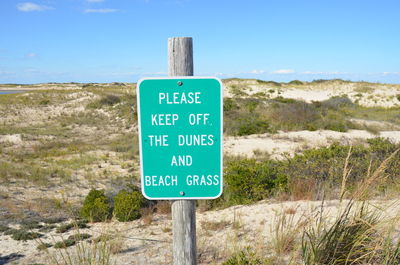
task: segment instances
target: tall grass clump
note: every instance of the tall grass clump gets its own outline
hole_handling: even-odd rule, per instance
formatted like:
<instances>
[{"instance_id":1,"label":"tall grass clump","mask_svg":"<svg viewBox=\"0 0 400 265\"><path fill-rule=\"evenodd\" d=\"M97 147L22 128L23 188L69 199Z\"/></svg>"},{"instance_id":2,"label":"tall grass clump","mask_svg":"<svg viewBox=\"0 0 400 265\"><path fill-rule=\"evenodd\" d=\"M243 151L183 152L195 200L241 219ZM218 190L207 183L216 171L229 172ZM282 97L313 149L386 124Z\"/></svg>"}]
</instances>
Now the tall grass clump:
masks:
<instances>
[{"instance_id":1,"label":"tall grass clump","mask_svg":"<svg viewBox=\"0 0 400 265\"><path fill-rule=\"evenodd\" d=\"M398 216L388 222L384 219L383 214L384 209L375 208L375 210L371 210L368 206L366 194L367 194L378 185L384 183L386 179L385 171L400 149L397 149L385 159L381 163L372 174L369 168L368 173L361 183L355 189L351 196L350 200L339 213L337 217L331 225L327 225L323 215L324 205L322 204L319 217L316 220L316 224L311 226L303 232L302 241L302 256L305 265L330 264L334 265L359 264L379 264L394 265L400 263L400 242L397 235L394 234L392 228L398 221ZM347 178L348 172L346 164L344 168L343 179ZM347 159L351 156L350 150Z\"/></svg>"},{"instance_id":2,"label":"tall grass clump","mask_svg":"<svg viewBox=\"0 0 400 265\"><path fill-rule=\"evenodd\" d=\"M116 263L112 258L112 246L108 240L92 240L91 244L90 242L82 242L77 244L72 250L67 248L59 248L57 252L50 253L46 248L46 250L53 265L111 265Z\"/></svg>"},{"instance_id":3,"label":"tall grass clump","mask_svg":"<svg viewBox=\"0 0 400 265\"><path fill-rule=\"evenodd\" d=\"M280 257L284 256L294 251L297 247L300 235L306 225L308 220L303 216L298 217L296 214L296 209L284 209L283 211L276 213L271 228L271 244L272 248L277 256Z\"/></svg>"},{"instance_id":4,"label":"tall grass clump","mask_svg":"<svg viewBox=\"0 0 400 265\"><path fill-rule=\"evenodd\" d=\"M382 210L370 210L366 201L357 202L350 200L336 218L333 223L329 225L325 222L322 214L324 206L321 207L320 217L316 220L315 224L304 230L302 238L302 247L301 245L302 258L305 265L316 265L320 264L337 265L355 264L390 265L395 265L400 263L400 242L393 228L398 222L398 218L385 220L382 215Z\"/></svg>"},{"instance_id":5,"label":"tall grass clump","mask_svg":"<svg viewBox=\"0 0 400 265\"><path fill-rule=\"evenodd\" d=\"M323 226L322 216L317 220L317 224L303 233L302 244L302 252L304 261L306 265L327 264L364 264L372 258L373 254L373 238L377 232L374 228L379 221L378 217L373 214L368 212L364 205L363 205L353 213L351 211L354 206L354 202L350 202L346 207L343 212L335 221L333 225L326 227Z\"/></svg>"}]
</instances>

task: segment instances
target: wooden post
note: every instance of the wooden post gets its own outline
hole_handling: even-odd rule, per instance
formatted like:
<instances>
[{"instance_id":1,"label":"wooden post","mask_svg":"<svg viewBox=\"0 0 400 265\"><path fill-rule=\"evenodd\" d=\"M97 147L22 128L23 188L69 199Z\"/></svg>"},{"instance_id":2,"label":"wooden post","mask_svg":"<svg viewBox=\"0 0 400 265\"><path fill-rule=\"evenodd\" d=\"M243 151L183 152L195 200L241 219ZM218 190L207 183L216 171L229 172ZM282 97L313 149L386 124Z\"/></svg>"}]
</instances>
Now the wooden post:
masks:
<instances>
[{"instance_id":1,"label":"wooden post","mask_svg":"<svg viewBox=\"0 0 400 265\"><path fill-rule=\"evenodd\" d=\"M193 76L193 51L192 38L186 37L179 38L168 38L168 72L169 76Z\"/></svg>"},{"instance_id":2,"label":"wooden post","mask_svg":"<svg viewBox=\"0 0 400 265\"><path fill-rule=\"evenodd\" d=\"M196 217L195 215L196 205L194 200L177 200L172 203L173 240L173 265L197 265L196 233ZM168 38L168 68L169 76L193 76L193 51L192 38L188 37L183 37L179 38Z\"/></svg>"}]
</instances>

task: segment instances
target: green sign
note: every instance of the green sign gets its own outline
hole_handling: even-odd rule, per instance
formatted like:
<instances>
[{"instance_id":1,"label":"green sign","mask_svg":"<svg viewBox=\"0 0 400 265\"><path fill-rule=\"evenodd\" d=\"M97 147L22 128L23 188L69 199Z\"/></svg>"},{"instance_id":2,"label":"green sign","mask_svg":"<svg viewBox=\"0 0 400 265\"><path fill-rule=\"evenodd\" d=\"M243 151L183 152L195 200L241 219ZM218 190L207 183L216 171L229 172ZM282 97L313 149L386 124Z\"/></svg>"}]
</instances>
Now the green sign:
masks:
<instances>
[{"instance_id":1,"label":"green sign","mask_svg":"<svg viewBox=\"0 0 400 265\"><path fill-rule=\"evenodd\" d=\"M219 197L222 192L222 173L223 169L222 162L223 155L222 150L223 143L222 114L223 90L221 80L213 78L172 77L174 78L148 78L140 80L137 86L139 133L139 139L141 163L141 180L142 192L146 198L159 200L190 199L210 199Z\"/></svg>"}]
</instances>

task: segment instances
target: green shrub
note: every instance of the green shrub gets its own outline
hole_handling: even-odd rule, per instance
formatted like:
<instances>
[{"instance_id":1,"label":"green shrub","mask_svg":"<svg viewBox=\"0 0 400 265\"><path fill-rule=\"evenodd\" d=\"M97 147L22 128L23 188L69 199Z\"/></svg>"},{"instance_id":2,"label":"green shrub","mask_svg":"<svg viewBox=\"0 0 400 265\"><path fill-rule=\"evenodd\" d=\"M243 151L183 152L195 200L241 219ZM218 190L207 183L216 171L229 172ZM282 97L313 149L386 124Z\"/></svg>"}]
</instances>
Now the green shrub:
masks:
<instances>
[{"instance_id":1,"label":"green shrub","mask_svg":"<svg viewBox=\"0 0 400 265\"><path fill-rule=\"evenodd\" d=\"M36 220L28 219L21 221L21 226L22 228L30 230L31 229L38 229L43 227L43 225L39 224L40 223Z\"/></svg>"},{"instance_id":2,"label":"green shrub","mask_svg":"<svg viewBox=\"0 0 400 265\"><path fill-rule=\"evenodd\" d=\"M230 111L238 108L238 106L232 98L224 98L224 103L223 107L224 111Z\"/></svg>"},{"instance_id":3,"label":"green shrub","mask_svg":"<svg viewBox=\"0 0 400 265\"><path fill-rule=\"evenodd\" d=\"M330 194L335 198L334 190L341 185L344 165L349 152L350 147L338 144L334 144L328 147L307 150L300 154L296 154L293 158L289 158L284 162L283 170L289 181L289 187L291 183L308 183L308 180L312 180L317 188L316 193L322 196L323 192L328 198ZM357 145L352 147L347 169L352 169L347 179L346 186L351 189L379 167L383 161L391 155L400 146L392 143L390 141L380 138L376 138L368 141L371 146ZM397 154L394 158L390 160L386 168L382 174L387 174L389 182L385 185L380 188L390 187L390 183L396 183L395 177L400 175L400 154ZM322 199L322 197L317 197L316 199ZM333 195L328 193L333 191Z\"/></svg>"},{"instance_id":4,"label":"green shrub","mask_svg":"<svg viewBox=\"0 0 400 265\"><path fill-rule=\"evenodd\" d=\"M10 227L4 225L0 225L0 233L5 232L11 229L12 228L8 228Z\"/></svg>"},{"instance_id":5,"label":"green shrub","mask_svg":"<svg viewBox=\"0 0 400 265\"><path fill-rule=\"evenodd\" d=\"M4 235L11 235L17 232L18 230L19 229L15 229L11 228L9 229L5 231L4 230Z\"/></svg>"},{"instance_id":6,"label":"green shrub","mask_svg":"<svg viewBox=\"0 0 400 265\"><path fill-rule=\"evenodd\" d=\"M274 103L268 115L270 120L272 120L277 128L284 130L298 130L300 129L315 130L321 127L319 124L320 115L320 111L312 104L307 103L302 101L296 101L291 99L277 98Z\"/></svg>"},{"instance_id":7,"label":"green shrub","mask_svg":"<svg viewBox=\"0 0 400 265\"><path fill-rule=\"evenodd\" d=\"M253 114L255 115L249 115L238 120L238 127L236 133L234 133L234 135L241 136L255 134L260 134L264 133L271 132L273 131L270 125L267 121L262 119L257 115Z\"/></svg>"},{"instance_id":8,"label":"green shrub","mask_svg":"<svg viewBox=\"0 0 400 265\"><path fill-rule=\"evenodd\" d=\"M396 97L399 102L400 100L400 95L399 93Z\"/></svg>"},{"instance_id":9,"label":"green shrub","mask_svg":"<svg viewBox=\"0 0 400 265\"><path fill-rule=\"evenodd\" d=\"M104 195L104 190L100 190L92 189L86 197L84 201L83 205L80 211L80 216L84 219L93 222L97 222L104 221L110 218L111 209L110 204L108 198Z\"/></svg>"},{"instance_id":10,"label":"green shrub","mask_svg":"<svg viewBox=\"0 0 400 265\"><path fill-rule=\"evenodd\" d=\"M44 219L43 218L43 222L47 224L51 224L60 223L66 220L66 218L60 217L49 217Z\"/></svg>"},{"instance_id":11,"label":"green shrub","mask_svg":"<svg viewBox=\"0 0 400 265\"><path fill-rule=\"evenodd\" d=\"M324 107L337 110L344 107L353 107L356 105L347 97L349 96L334 96L327 100L321 102L321 105Z\"/></svg>"},{"instance_id":12,"label":"green shrub","mask_svg":"<svg viewBox=\"0 0 400 265\"><path fill-rule=\"evenodd\" d=\"M73 240L77 242L80 241L87 239L91 237L91 235L86 233L78 233L73 235L72 235L68 237L68 240Z\"/></svg>"},{"instance_id":13,"label":"green shrub","mask_svg":"<svg viewBox=\"0 0 400 265\"><path fill-rule=\"evenodd\" d=\"M125 190L121 190L114 198L114 214L118 221L125 222L134 220L140 218L140 209L142 205L144 200L142 195L139 191L135 191L129 192Z\"/></svg>"},{"instance_id":14,"label":"green shrub","mask_svg":"<svg viewBox=\"0 0 400 265\"><path fill-rule=\"evenodd\" d=\"M227 205L238 204L245 204L257 201L265 198L277 191L285 189L287 180L285 175L280 172L280 168L278 166L280 162L269 160L260 162L253 159L235 159L226 163L224 175L224 191L222 198Z\"/></svg>"},{"instance_id":15,"label":"green shrub","mask_svg":"<svg viewBox=\"0 0 400 265\"><path fill-rule=\"evenodd\" d=\"M65 240L56 242L54 245L54 248L66 248L72 246L76 244L76 241L72 239L67 239Z\"/></svg>"},{"instance_id":16,"label":"green shrub","mask_svg":"<svg viewBox=\"0 0 400 265\"><path fill-rule=\"evenodd\" d=\"M50 104L50 100L48 99L43 99L38 103L41 105L49 105Z\"/></svg>"},{"instance_id":17,"label":"green shrub","mask_svg":"<svg viewBox=\"0 0 400 265\"><path fill-rule=\"evenodd\" d=\"M38 245L37 248L39 250L46 250L48 248L52 247L53 245L49 243L42 243Z\"/></svg>"},{"instance_id":18,"label":"green shrub","mask_svg":"<svg viewBox=\"0 0 400 265\"><path fill-rule=\"evenodd\" d=\"M74 226L75 226L80 229L87 228L89 228L88 223L88 221L84 219L83 220L79 220L75 221Z\"/></svg>"},{"instance_id":19,"label":"green shrub","mask_svg":"<svg viewBox=\"0 0 400 265\"><path fill-rule=\"evenodd\" d=\"M20 230L14 230L12 234L12 238L19 241L21 240L25 241L28 240L32 240L43 236L42 234L34 232L27 232L29 231L22 229L18 229Z\"/></svg>"},{"instance_id":20,"label":"green shrub","mask_svg":"<svg viewBox=\"0 0 400 265\"><path fill-rule=\"evenodd\" d=\"M231 205L251 203L268 197L282 191L286 192L294 198L305 199L337 198L343 178L343 170L351 147L338 144L333 144L328 147L310 149L280 161L265 159L261 161L254 159L244 159L240 158L226 159L224 171L224 192L220 198L210 201L202 201L200 207L207 209L218 207L226 207ZM370 146L358 145L352 147L348 161L347 169L351 169L346 180L346 190L351 191L380 166L382 162L398 149L400 145L391 143L388 139L377 138L368 140ZM378 194L391 188L395 189L398 184L396 177L400 175L400 153L397 153L387 164L382 174L388 176L386 184L378 185L371 193Z\"/></svg>"},{"instance_id":21,"label":"green shrub","mask_svg":"<svg viewBox=\"0 0 400 265\"><path fill-rule=\"evenodd\" d=\"M40 228L39 231L42 232L49 232L53 230L53 229L57 227L57 226L53 224L48 224L50 225L46 225Z\"/></svg>"},{"instance_id":22,"label":"green shrub","mask_svg":"<svg viewBox=\"0 0 400 265\"><path fill-rule=\"evenodd\" d=\"M289 84L294 85L303 85L303 82L302 82L298 80L293 80L289 82Z\"/></svg>"},{"instance_id":23,"label":"green shrub","mask_svg":"<svg viewBox=\"0 0 400 265\"><path fill-rule=\"evenodd\" d=\"M121 98L117 96L113 95L107 95L105 96L104 96L100 99L96 101L92 102L87 105L87 108L97 109L102 107L106 105L107 106L112 106L116 104L121 102Z\"/></svg>"},{"instance_id":24,"label":"green shrub","mask_svg":"<svg viewBox=\"0 0 400 265\"><path fill-rule=\"evenodd\" d=\"M257 80L256 79L257 83L267 85L278 86L278 87L282 85L283 84L273 81Z\"/></svg>"},{"instance_id":25,"label":"green shrub","mask_svg":"<svg viewBox=\"0 0 400 265\"><path fill-rule=\"evenodd\" d=\"M295 103L298 102L294 99L288 98L281 97L283 96L279 96L275 98L274 99L275 102L284 103Z\"/></svg>"},{"instance_id":26,"label":"green shrub","mask_svg":"<svg viewBox=\"0 0 400 265\"><path fill-rule=\"evenodd\" d=\"M255 252L249 248L246 248L246 249L239 252L233 255L226 261L221 264L222 265L263 265L268 263L266 262L265 262L257 256Z\"/></svg>"},{"instance_id":27,"label":"green shrub","mask_svg":"<svg viewBox=\"0 0 400 265\"><path fill-rule=\"evenodd\" d=\"M73 228L73 224L64 224L60 225L58 228L57 226L56 233L63 233L67 232L71 229Z\"/></svg>"},{"instance_id":28,"label":"green shrub","mask_svg":"<svg viewBox=\"0 0 400 265\"><path fill-rule=\"evenodd\" d=\"M107 105L111 106L116 104L120 102L121 101L120 97L113 95L108 95L100 99L100 104L103 105Z\"/></svg>"},{"instance_id":29,"label":"green shrub","mask_svg":"<svg viewBox=\"0 0 400 265\"><path fill-rule=\"evenodd\" d=\"M328 114L321 120L323 121L322 124L323 129L341 132L345 132L348 131L349 127L349 122L344 119L343 118L342 116L337 113L332 112L328 112Z\"/></svg>"},{"instance_id":30,"label":"green shrub","mask_svg":"<svg viewBox=\"0 0 400 265\"><path fill-rule=\"evenodd\" d=\"M240 87L237 85L231 85L230 92L236 97L243 97L248 95L244 90L247 88L245 87Z\"/></svg>"},{"instance_id":31,"label":"green shrub","mask_svg":"<svg viewBox=\"0 0 400 265\"><path fill-rule=\"evenodd\" d=\"M59 233L63 233L67 232L73 228L75 227L80 229L87 228L87 220L80 220L72 223L64 224L63 224L58 227L57 226L56 232Z\"/></svg>"},{"instance_id":32,"label":"green shrub","mask_svg":"<svg viewBox=\"0 0 400 265\"><path fill-rule=\"evenodd\" d=\"M279 130L287 131L302 130L312 130L325 129L344 132L355 126L349 122L347 117L349 112L357 110L358 106L353 103L346 95L339 97L333 97L325 101L309 103L302 101L280 97L272 99L252 98L233 98L225 99L224 112L224 133L236 136L242 136L252 134L273 133Z\"/></svg>"}]
</instances>

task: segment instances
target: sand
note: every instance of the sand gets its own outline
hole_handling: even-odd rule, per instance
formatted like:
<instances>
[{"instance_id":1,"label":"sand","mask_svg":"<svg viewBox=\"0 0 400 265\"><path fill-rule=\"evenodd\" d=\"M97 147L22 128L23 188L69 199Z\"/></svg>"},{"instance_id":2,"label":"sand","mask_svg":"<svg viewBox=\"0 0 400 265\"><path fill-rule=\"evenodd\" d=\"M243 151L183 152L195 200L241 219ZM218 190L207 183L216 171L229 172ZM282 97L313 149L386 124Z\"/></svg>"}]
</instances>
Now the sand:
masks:
<instances>
[{"instance_id":1,"label":"sand","mask_svg":"<svg viewBox=\"0 0 400 265\"><path fill-rule=\"evenodd\" d=\"M340 132L325 130L321 130L317 131L307 131L285 132L280 132L276 134L271 134L253 135L238 137L225 137L224 142L224 150L226 154L250 157L258 156L256 154L265 153L269 154L271 158L280 159L284 158L287 155L292 156L296 153L301 152L306 149L322 147L328 146L333 143L337 143L351 145L364 142L368 139L379 137L387 138L396 143L400 143L400 131L383 131L378 135L362 130L351 130L347 132Z\"/></svg>"},{"instance_id":2,"label":"sand","mask_svg":"<svg viewBox=\"0 0 400 265\"><path fill-rule=\"evenodd\" d=\"M197 238L200 264L208 264L212 262L219 262L243 247L250 245L265 254L271 253L270 244L273 239L279 219L282 215L292 216L294 223L306 222L311 223L321 205L321 201L292 201L286 202L262 201L253 205L240 205L221 210L203 212L197 211ZM357 120L358 122L376 126L391 127L392 131L382 131L377 135L361 130L351 130L344 133L324 130L314 131L280 132L273 134L252 135L240 137L224 137L224 150L225 154L252 157L265 153L276 159L281 159L287 156L291 156L306 149L327 146L333 143L352 144L363 143L368 139L375 137L386 137L397 143L400 143L400 130L397 126L374 121ZM89 229L82 229L80 233L88 233L95 237L105 234L111 234L115 239L114 244L118 252L115 256L116 264L171 264L172 256L172 247L171 216L163 214L154 214L151 224L145 224L143 219L127 223L122 223L114 220L110 222L91 224ZM353 101L365 106L393 107L400 106L400 102L396 97L400 92L400 86L380 84L373 88L367 84L360 84L333 82L329 84L296 86L288 85L277 87L267 84L258 84L255 80L243 81L226 81L225 96L236 96L231 93L231 85L241 85L249 96L262 92L271 98L279 96L303 100L307 102L326 100L333 96L347 95ZM5 235L0 235L0 264L8 255L10 264L48 263L51 257L59 256L61 252L51 247L49 254L35 249L40 242L54 243L75 233L73 230L61 236L53 231L38 241L16 241ZM46 106L32 110L23 110L15 115L9 115L10 122L33 125L53 116L68 115L83 112L82 102L96 97L91 92L72 92L69 102L55 106ZM34 199L43 196L43 192L34 185L28 185L24 187L0 187L0 194L18 194L18 200L24 201L28 208L33 207ZM82 199L82 194L86 194L90 186L82 178L83 174L76 177L70 187L75 191L79 190L79 194L70 194L62 195L62 190L56 188L46 191L46 196L66 196L72 201ZM0 135L0 142L17 147L33 145L35 141L29 141L20 134ZM328 220L333 219L343 206L339 201L325 201L325 213ZM400 208L397 201L378 201L370 203L387 206L387 215L396 214ZM45 87L36 84L26 90L47 89L82 89L76 85L49 85ZM100 163L97 171L105 169L117 172L121 168L111 163ZM92 128L80 127L77 129L92 132ZM74 247L67 249L74 256ZM99 113L105 116L109 113Z\"/></svg>"},{"instance_id":3,"label":"sand","mask_svg":"<svg viewBox=\"0 0 400 265\"><path fill-rule=\"evenodd\" d=\"M286 229L293 229L292 233L300 238L301 234L295 228L300 227L301 231L308 225L314 224L321 208L322 201L294 201L284 202L262 201L252 205L239 205L222 210L202 212L197 212L197 246L200 257L199 264L209 264L213 262L220 262L237 251L247 246L251 246L258 251L266 255L272 251L273 243L279 223L284 216L287 220ZM117 265L130 264L171 264L172 241L171 222L171 216L163 214L154 214L151 224L144 224L142 220L125 223L114 221L107 223L99 223L91 224L89 229L80 229L79 233L88 233L96 237L103 235L112 235L113 241L109 243L119 252L113 257ZM16 264L41 263L46 263L54 257L60 257L62 250L49 249L49 253L37 251L36 246L44 242L53 244L58 241L66 238L70 235L78 233L75 231L71 231L61 235L53 232L40 239L26 242L13 240L6 236L0 236L0 242L1 256L7 256L13 253L22 253L22 257L16 259ZM385 218L394 218L399 211L400 206L398 201L370 201L370 209L385 209L379 212ZM335 219L348 202L344 201L333 200L323 202L324 206L323 217L328 224ZM69 256L75 256L76 247L68 248ZM86 245L86 249L91 248Z\"/></svg>"}]
</instances>

